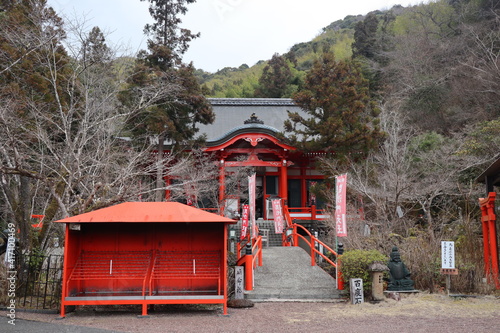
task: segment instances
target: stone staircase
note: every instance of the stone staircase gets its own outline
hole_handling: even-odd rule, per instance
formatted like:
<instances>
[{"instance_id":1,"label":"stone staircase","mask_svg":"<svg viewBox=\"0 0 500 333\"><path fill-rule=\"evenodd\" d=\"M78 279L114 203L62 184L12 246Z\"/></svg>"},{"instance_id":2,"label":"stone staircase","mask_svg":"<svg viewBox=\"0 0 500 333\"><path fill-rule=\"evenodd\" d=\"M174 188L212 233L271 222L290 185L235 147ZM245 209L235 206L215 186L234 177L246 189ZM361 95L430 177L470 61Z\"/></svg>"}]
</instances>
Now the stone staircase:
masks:
<instances>
[{"instance_id":1,"label":"stone staircase","mask_svg":"<svg viewBox=\"0 0 500 333\"><path fill-rule=\"evenodd\" d=\"M259 230L266 229L270 230L269 231L269 244L268 246L272 247L277 246L281 246L282 244L282 234L277 234L274 232L275 228L274 225L274 221L269 221L260 219L256 221ZM241 228L241 220L235 225L231 227L236 230L236 234L240 236Z\"/></svg>"},{"instance_id":2,"label":"stone staircase","mask_svg":"<svg viewBox=\"0 0 500 333\"><path fill-rule=\"evenodd\" d=\"M342 298L343 292L336 290L336 280L318 266L311 266L311 259L308 253L299 247L282 247L275 246L263 249L263 266L256 268L254 278L255 285L253 291L245 292L245 297L253 301L292 300L300 300L333 301Z\"/></svg>"}]
</instances>

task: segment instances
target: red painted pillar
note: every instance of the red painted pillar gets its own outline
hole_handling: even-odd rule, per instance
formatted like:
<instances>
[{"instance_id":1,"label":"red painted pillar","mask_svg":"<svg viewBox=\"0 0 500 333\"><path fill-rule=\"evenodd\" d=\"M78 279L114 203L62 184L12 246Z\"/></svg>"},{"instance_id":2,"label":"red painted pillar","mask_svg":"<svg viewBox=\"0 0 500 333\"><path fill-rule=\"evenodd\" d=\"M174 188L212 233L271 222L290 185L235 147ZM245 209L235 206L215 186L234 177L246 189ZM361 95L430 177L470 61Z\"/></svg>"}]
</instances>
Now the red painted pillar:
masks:
<instances>
[{"instance_id":1,"label":"red painted pillar","mask_svg":"<svg viewBox=\"0 0 500 333\"><path fill-rule=\"evenodd\" d=\"M341 256L339 256L337 260L337 286L338 290L344 290L344 281L343 276L341 272Z\"/></svg>"},{"instance_id":2,"label":"red painted pillar","mask_svg":"<svg viewBox=\"0 0 500 333\"><path fill-rule=\"evenodd\" d=\"M485 273L488 279L493 278L496 289L500 289L499 272L498 251L497 240L495 206L495 202L496 192L490 192L487 199L479 199L482 215L483 243L484 249Z\"/></svg>"},{"instance_id":3,"label":"red painted pillar","mask_svg":"<svg viewBox=\"0 0 500 333\"><path fill-rule=\"evenodd\" d=\"M300 180L301 186L300 184L301 190L301 207L303 207L307 206L308 199L307 194L306 168L305 167L301 167L301 176Z\"/></svg>"},{"instance_id":4,"label":"red painted pillar","mask_svg":"<svg viewBox=\"0 0 500 333\"><path fill-rule=\"evenodd\" d=\"M64 251L63 264L62 292L61 299L62 297L60 308L61 306L60 315L61 318L65 318L65 299L68 293L67 288L67 280L69 276L69 271L68 267L69 263L68 255L69 251L69 226L66 222L65 227Z\"/></svg>"},{"instance_id":5,"label":"red painted pillar","mask_svg":"<svg viewBox=\"0 0 500 333\"><path fill-rule=\"evenodd\" d=\"M282 199L283 200L282 204L284 205L287 204L288 200L287 195L288 197L288 183L287 168L287 164L286 160L282 160L282 165L280 168L280 178L279 195Z\"/></svg>"},{"instance_id":6,"label":"red painted pillar","mask_svg":"<svg viewBox=\"0 0 500 333\"><path fill-rule=\"evenodd\" d=\"M490 274L490 257L489 236L487 218L487 210L485 206L481 206L481 211L482 215L481 220L482 227L483 241L483 253L484 267L484 271L485 277L489 278Z\"/></svg>"},{"instance_id":7,"label":"red painted pillar","mask_svg":"<svg viewBox=\"0 0 500 333\"><path fill-rule=\"evenodd\" d=\"M224 224L223 231L224 236L223 257L223 274L222 272L223 280L222 291L224 299L223 308L223 315L228 315L227 308L227 289L228 285L227 276L227 247L226 245L228 241L227 236L228 230L228 226L225 222Z\"/></svg>"},{"instance_id":8,"label":"red painted pillar","mask_svg":"<svg viewBox=\"0 0 500 333\"><path fill-rule=\"evenodd\" d=\"M253 256L250 254L246 254L244 258L245 276L245 290L249 291L253 290Z\"/></svg>"},{"instance_id":9,"label":"red painted pillar","mask_svg":"<svg viewBox=\"0 0 500 333\"><path fill-rule=\"evenodd\" d=\"M222 215L224 212L225 192L225 163L224 159L220 159L219 174L219 200L220 214Z\"/></svg>"},{"instance_id":10,"label":"red painted pillar","mask_svg":"<svg viewBox=\"0 0 500 333\"><path fill-rule=\"evenodd\" d=\"M167 188L165 192L165 201L170 201L171 197L171 191L172 190L168 189L171 184L171 178L167 176L165 177L164 178L165 184Z\"/></svg>"},{"instance_id":11,"label":"red painted pillar","mask_svg":"<svg viewBox=\"0 0 500 333\"><path fill-rule=\"evenodd\" d=\"M298 233L297 227L295 224L293 227L293 242L295 243L292 245L298 247L299 245L299 237L297 231Z\"/></svg>"}]
</instances>

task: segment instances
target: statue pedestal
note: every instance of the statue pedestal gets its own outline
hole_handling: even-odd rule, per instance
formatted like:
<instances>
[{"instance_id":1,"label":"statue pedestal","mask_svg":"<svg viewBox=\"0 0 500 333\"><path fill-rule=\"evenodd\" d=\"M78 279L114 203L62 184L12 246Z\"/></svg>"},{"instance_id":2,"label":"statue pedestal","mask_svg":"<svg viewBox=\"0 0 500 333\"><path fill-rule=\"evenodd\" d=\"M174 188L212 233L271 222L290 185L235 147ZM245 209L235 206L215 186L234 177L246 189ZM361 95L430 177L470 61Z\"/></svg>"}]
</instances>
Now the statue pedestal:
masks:
<instances>
[{"instance_id":1,"label":"statue pedestal","mask_svg":"<svg viewBox=\"0 0 500 333\"><path fill-rule=\"evenodd\" d=\"M386 290L385 289L384 294L386 297L387 298L393 299L397 301L401 300L401 299L406 297L420 292L419 290L412 290L394 291L390 291Z\"/></svg>"}]
</instances>

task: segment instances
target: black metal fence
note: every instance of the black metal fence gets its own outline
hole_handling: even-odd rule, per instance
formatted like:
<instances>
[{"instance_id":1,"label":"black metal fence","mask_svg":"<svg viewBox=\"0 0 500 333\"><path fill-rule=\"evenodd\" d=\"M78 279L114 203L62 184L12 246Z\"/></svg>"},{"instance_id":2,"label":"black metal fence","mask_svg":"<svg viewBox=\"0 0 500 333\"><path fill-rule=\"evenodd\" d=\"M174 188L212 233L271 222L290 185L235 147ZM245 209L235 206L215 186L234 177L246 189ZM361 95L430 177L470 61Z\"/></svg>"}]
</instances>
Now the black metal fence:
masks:
<instances>
[{"instance_id":1,"label":"black metal fence","mask_svg":"<svg viewBox=\"0 0 500 333\"><path fill-rule=\"evenodd\" d=\"M38 310L52 310L59 309L61 294L61 286L63 262L63 255L45 255L32 254L25 255L19 266L16 296L17 300L17 304L20 308Z\"/></svg>"}]
</instances>

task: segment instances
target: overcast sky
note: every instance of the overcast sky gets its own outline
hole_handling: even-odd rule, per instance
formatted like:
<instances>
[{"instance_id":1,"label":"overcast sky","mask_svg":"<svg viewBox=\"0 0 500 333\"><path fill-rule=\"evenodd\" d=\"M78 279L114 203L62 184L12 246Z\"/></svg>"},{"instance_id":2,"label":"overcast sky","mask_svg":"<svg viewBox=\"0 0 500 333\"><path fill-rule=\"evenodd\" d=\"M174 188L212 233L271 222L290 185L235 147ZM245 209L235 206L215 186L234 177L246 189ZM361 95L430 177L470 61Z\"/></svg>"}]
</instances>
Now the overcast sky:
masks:
<instances>
[{"instance_id":1,"label":"overcast sky","mask_svg":"<svg viewBox=\"0 0 500 333\"><path fill-rule=\"evenodd\" d=\"M275 52L282 54L288 51L294 44L309 41L321 32L322 28L337 20L349 15L365 14L376 9L390 9L395 3L405 6L417 4L428 0L266 0L199 0L194 4L188 5L188 13L182 17L182 27L201 33L201 37L191 42L189 51L184 56L184 62L193 61L195 67L214 72L225 67L239 67L242 63L252 66L260 60L269 60ZM48 5L54 7L59 16L73 21L76 16L80 21L84 20L89 29L97 25L108 34L108 45L126 47L133 56L138 50L146 48L146 38L143 33L144 24L152 21L148 11L149 2L142 2L138 0L48 0Z\"/></svg>"}]
</instances>

